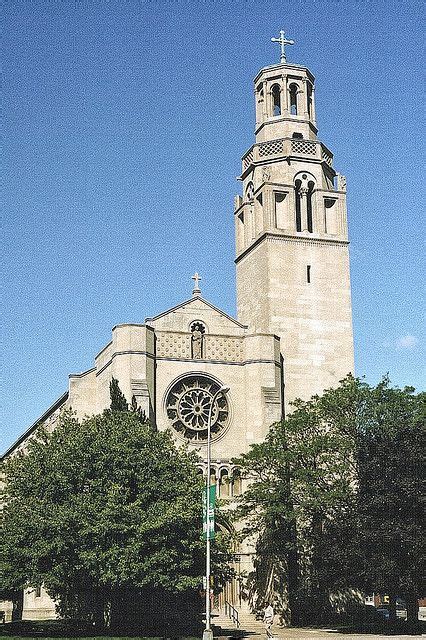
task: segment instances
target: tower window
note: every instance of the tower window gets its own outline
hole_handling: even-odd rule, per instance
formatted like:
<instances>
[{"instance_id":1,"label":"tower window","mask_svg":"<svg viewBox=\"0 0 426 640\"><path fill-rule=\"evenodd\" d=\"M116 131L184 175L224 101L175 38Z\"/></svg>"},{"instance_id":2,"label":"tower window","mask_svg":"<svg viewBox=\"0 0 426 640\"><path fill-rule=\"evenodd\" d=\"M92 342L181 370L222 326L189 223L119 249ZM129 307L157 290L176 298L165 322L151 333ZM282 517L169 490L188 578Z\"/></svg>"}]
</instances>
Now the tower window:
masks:
<instances>
[{"instance_id":1,"label":"tower window","mask_svg":"<svg viewBox=\"0 0 426 640\"><path fill-rule=\"evenodd\" d=\"M307 283L311 283L311 265L307 265L306 269L306 273Z\"/></svg>"},{"instance_id":2,"label":"tower window","mask_svg":"<svg viewBox=\"0 0 426 640\"><path fill-rule=\"evenodd\" d=\"M281 92L280 88L278 84L274 84L271 90L272 98L273 116L280 116L281 114Z\"/></svg>"},{"instance_id":3,"label":"tower window","mask_svg":"<svg viewBox=\"0 0 426 640\"><path fill-rule=\"evenodd\" d=\"M34 592L35 590L35 597L37 598L41 597L41 586L36 586Z\"/></svg>"},{"instance_id":4,"label":"tower window","mask_svg":"<svg viewBox=\"0 0 426 640\"><path fill-rule=\"evenodd\" d=\"M290 114L293 115L297 115L298 110L297 107L297 99L298 87L296 84L292 83L289 87L290 105Z\"/></svg>"},{"instance_id":5,"label":"tower window","mask_svg":"<svg viewBox=\"0 0 426 640\"><path fill-rule=\"evenodd\" d=\"M300 194L301 180L296 180L295 184L296 192L296 229L297 233L302 231L301 208L301 196Z\"/></svg>"},{"instance_id":6,"label":"tower window","mask_svg":"<svg viewBox=\"0 0 426 640\"><path fill-rule=\"evenodd\" d=\"M312 233L313 231L313 226L312 203L312 194L314 186L314 183L311 181L308 182L307 205L307 226L308 232Z\"/></svg>"},{"instance_id":7,"label":"tower window","mask_svg":"<svg viewBox=\"0 0 426 640\"><path fill-rule=\"evenodd\" d=\"M249 182L246 189L246 198L249 202L253 201L254 195L254 186L252 182Z\"/></svg>"},{"instance_id":8,"label":"tower window","mask_svg":"<svg viewBox=\"0 0 426 640\"><path fill-rule=\"evenodd\" d=\"M298 132L294 132L292 135L292 138L295 139L303 139L303 134Z\"/></svg>"},{"instance_id":9,"label":"tower window","mask_svg":"<svg viewBox=\"0 0 426 640\"><path fill-rule=\"evenodd\" d=\"M307 86L307 102L308 114L309 118L312 118L312 86L308 81Z\"/></svg>"}]
</instances>

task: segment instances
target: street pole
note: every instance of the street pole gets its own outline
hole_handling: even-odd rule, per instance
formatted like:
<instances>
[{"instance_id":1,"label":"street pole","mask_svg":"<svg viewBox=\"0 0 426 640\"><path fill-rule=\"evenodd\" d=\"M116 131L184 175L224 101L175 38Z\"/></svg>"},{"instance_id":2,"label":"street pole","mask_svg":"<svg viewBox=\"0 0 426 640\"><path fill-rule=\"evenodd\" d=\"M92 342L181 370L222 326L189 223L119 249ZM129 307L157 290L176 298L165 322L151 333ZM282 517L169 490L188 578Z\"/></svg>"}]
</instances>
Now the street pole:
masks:
<instances>
[{"instance_id":1,"label":"street pole","mask_svg":"<svg viewBox=\"0 0 426 640\"><path fill-rule=\"evenodd\" d=\"M210 404L208 416L207 429L207 464L206 487L206 626L203 635L203 640L213 640L213 633L211 627L211 612L210 589L211 557L210 538L210 524L209 520L210 504L210 487L211 465L211 426L213 410L214 405L220 394L225 394L229 391L229 387L221 386L213 396Z\"/></svg>"}]
</instances>

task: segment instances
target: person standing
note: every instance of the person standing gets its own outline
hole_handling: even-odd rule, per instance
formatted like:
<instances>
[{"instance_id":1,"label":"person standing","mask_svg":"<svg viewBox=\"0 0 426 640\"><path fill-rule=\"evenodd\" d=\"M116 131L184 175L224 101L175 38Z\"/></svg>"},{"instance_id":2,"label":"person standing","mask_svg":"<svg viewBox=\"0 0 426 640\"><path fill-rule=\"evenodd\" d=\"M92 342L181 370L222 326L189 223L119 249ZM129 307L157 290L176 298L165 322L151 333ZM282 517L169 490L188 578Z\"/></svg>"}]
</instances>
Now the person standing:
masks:
<instances>
[{"instance_id":1,"label":"person standing","mask_svg":"<svg viewBox=\"0 0 426 640\"><path fill-rule=\"evenodd\" d=\"M272 606L271 603L268 603L264 611L264 621L266 632L267 638L272 638L273 636L272 631L272 627L274 616L274 611Z\"/></svg>"}]
</instances>

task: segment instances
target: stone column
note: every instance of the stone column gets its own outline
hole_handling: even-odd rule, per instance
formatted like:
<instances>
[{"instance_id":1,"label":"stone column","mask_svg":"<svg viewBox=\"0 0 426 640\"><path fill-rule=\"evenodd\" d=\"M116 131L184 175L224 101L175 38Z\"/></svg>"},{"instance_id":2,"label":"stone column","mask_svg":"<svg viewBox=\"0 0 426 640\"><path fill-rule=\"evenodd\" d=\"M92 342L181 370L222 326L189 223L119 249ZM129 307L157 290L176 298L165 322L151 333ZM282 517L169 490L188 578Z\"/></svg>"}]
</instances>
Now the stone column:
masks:
<instances>
[{"instance_id":1,"label":"stone column","mask_svg":"<svg viewBox=\"0 0 426 640\"><path fill-rule=\"evenodd\" d=\"M287 77L283 73L282 78L282 98L281 102L282 106L282 114L284 115L288 115L289 113L289 100L288 96Z\"/></svg>"},{"instance_id":2,"label":"stone column","mask_svg":"<svg viewBox=\"0 0 426 640\"><path fill-rule=\"evenodd\" d=\"M314 125L316 126L316 120L315 101L315 90L314 85L312 85L311 96L311 109L312 113L311 114L311 119Z\"/></svg>"},{"instance_id":3,"label":"stone column","mask_svg":"<svg viewBox=\"0 0 426 640\"><path fill-rule=\"evenodd\" d=\"M309 119L308 106L307 82L307 78L302 78L303 88L303 114L306 119Z\"/></svg>"}]
</instances>

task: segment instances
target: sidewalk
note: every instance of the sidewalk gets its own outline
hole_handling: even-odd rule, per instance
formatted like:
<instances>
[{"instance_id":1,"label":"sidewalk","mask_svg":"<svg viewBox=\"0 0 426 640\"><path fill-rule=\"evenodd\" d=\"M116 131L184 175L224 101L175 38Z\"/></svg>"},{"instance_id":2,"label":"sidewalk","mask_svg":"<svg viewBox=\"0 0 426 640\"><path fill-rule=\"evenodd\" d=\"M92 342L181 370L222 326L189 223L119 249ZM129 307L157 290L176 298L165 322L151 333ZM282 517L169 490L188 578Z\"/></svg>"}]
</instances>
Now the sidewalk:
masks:
<instances>
[{"instance_id":1,"label":"sidewalk","mask_svg":"<svg viewBox=\"0 0 426 640\"><path fill-rule=\"evenodd\" d=\"M405 640L426 637L426 634L421 635L420 631L417 635L412 634L382 633L344 633L332 628L328 629L286 628L274 625L272 631L276 640L371 640L380 639ZM214 626L214 638L220 640L227 640L230 638L247 638L250 640L267 640L263 622L255 619L251 614L242 614L240 628L237 629L233 622L222 614L216 612L213 618L212 622Z\"/></svg>"}]
</instances>

